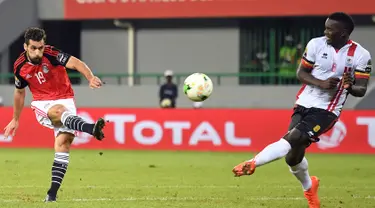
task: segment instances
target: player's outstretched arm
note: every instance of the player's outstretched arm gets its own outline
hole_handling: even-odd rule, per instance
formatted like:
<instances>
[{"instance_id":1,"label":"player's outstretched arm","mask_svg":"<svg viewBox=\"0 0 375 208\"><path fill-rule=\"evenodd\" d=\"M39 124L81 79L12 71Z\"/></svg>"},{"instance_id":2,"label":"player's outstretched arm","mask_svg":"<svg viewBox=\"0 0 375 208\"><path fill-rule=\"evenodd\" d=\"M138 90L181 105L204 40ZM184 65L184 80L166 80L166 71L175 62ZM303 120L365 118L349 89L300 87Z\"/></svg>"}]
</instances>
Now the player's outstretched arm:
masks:
<instances>
[{"instance_id":1,"label":"player's outstretched arm","mask_svg":"<svg viewBox=\"0 0 375 208\"><path fill-rule=\"evenodd\" d=\"M86 76L85 77L89 82L90 87L93 88L100 88L101 85L102 87L102 82L98 77L94 76L94 75L91 70L84 62L73 56L71 56L66 64L66 67L70 69L73 69L79 71L82 75Z\"/></svg>"},{"instance_id":2,"label":"player's outstretched arm","mask_svg":"<svg viewBox=\"0 0 375 208\"><path fill-rule=\"evenodd\" d=\"M25 94L26 96L25 88L20 89L16 88L14 92L14 96L13 113L13 118L11 122L5 127L5 131L4 136L6 140L11 133L13 137L15 135L19 125L19 120L21 113L22 110L24 106Z\"/></svg>"}]
</instances>

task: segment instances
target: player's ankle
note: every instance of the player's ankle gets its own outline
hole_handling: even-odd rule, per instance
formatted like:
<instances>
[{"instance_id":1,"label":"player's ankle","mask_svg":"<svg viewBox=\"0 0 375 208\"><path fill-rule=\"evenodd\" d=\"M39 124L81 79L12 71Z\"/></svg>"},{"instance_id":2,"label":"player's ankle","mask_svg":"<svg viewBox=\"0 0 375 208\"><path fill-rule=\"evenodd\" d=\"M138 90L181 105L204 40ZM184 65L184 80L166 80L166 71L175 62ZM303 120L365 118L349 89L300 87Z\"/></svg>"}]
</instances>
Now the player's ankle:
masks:
<instances>
[{"instance_id":1,"label":"player's ankle","mask_svg":"<svg viewBox=\"0 0 375 208\"><path fill-rule=\"evenodd\" d=\"M56 197L57 195L57 191L53 190L49 189L51 190L48 190L47 195L51 197Z\"/></svg>"}]
</instances>

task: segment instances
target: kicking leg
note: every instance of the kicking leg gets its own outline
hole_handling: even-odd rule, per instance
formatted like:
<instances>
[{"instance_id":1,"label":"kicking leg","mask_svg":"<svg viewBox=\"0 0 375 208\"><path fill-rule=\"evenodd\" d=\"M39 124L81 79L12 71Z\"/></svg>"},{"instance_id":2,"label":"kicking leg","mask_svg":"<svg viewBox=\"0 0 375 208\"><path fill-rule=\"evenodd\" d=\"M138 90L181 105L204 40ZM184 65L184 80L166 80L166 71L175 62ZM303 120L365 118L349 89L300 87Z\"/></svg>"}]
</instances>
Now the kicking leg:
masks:
<instances>
[{"instance_id":1,"label":"kicking leg","mask_svg":"<svg viewBox=\"0 0 375 208\"><path fill-rule=\"evenodd\" d=\"M301 122L302 118L303 118L304 108L300 107L296 107L292 116L291 122L288 128L288 133L282 138L278 141L271 144L266 147L258 154L253 159L243 162L238 165L234 167L233 172L235 176L250 175L254 173L256 167L258 167L283 157L292 149L292 141L299 141L300 132L294 131L294 127Z\"/></svg>"},{"instance_id":2,"label":"kicking leg","mask_svg":"<svg viewBox=\"0 0 375 208\"><path fill-rule=\"evenodd\" d=\"M259 167L266 164L279 159L287 155L291 149L297 147L301 146L303 140L304 141L309 140L309 136L296 128L294 128L286 134L283 138L276 142L269 145L260 152L252 159L244 162L234 167L233 171L235 176L250 175L254 173L256 167Z\"/></svg>"},{"instance_id":3,"label":"kicking leg","mask_svg":"<svg viewBox=\"0 0 375 208\"><path fill-rule=\"evenodd\" d=\"M55 143L54 147L55 151L54 161L52 167L52 177L50 189L48 190L47 195L45 202L49 202L56 201L56 199L57 193L62 183L64 177L66 173L69 162L69 157L70 147L73 140L75 136L73 134L64 132L60 132L55 139Z\"/></svg>"},{"instance_id":4,"label":"kicking leg","mask_svg":"<svg viewBox=\"0 0 375 208\"><path fill-rule=\"evenodd\" d=\"M60 104L57 104L53 106L48 110L48 116L49 118L52 122L55 127L65 126L70 129L78 131L87 133L93 135L97 140L101 140L104 138L104 134L102 131L105 125L105 121L101 118L97 120L95 124L88 123L81 118L81 117L74 115L74 113L70 112L65 106Z\"/></svg>"}]
</instances>

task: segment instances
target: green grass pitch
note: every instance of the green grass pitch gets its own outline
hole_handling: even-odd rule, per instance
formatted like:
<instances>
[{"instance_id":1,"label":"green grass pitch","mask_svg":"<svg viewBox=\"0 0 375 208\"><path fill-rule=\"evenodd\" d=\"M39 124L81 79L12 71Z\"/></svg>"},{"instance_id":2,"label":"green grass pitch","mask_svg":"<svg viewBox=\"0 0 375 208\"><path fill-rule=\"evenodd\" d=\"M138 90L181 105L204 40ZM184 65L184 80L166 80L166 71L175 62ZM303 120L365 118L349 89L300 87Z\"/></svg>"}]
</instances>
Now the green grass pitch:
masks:
<instances>
[{"instance_id":1,"label":"green grass pitch","mask_svg":"<svg viewBox=\"0 0 375 208\"><path fill-rule=\"evenodd\" d=\"M72 150L67 174L59 194L58 203L42 203L50 183L50 171L53 158L53 151L44 149L0 149L0 207L63 207L92 208L107 207L158 208L173 207L182 208L186 207L229 208L255 208L259 207L296 208L307 207L300 184L289 171L283 159L257 169L254 175L237 178L233 177L231 170L238 163L253 156L253 153L176 152L152 151ZM320 195L323 207L331 208L360 208L375 207L375 156L365 155L328 155L308 154L310 175L317 175L321 180Z\"/></svg>"}]
</instances>

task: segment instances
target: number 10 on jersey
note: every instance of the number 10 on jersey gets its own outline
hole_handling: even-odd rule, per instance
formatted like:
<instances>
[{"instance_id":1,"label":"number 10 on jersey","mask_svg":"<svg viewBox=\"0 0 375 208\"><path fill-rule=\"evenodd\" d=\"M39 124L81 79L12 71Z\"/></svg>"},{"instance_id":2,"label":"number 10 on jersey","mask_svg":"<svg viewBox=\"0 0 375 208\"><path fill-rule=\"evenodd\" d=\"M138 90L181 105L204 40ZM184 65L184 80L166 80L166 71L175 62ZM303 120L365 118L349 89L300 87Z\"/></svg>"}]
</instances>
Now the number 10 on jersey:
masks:
<instances>
[{"instance_id":1,"label":"number 10 on jersey","mask_svg":"<svg viewBox=\"0 0 375 208\"><path fill-rule=\"evenodd\" d=\"M39 83L40 84L44 84L42 83L46 82L46 80L42 72L37 72L36 74L35 72L35 77L36 77Z\"/></svg>"}]
</instances>

